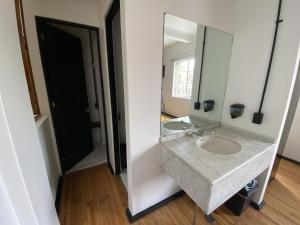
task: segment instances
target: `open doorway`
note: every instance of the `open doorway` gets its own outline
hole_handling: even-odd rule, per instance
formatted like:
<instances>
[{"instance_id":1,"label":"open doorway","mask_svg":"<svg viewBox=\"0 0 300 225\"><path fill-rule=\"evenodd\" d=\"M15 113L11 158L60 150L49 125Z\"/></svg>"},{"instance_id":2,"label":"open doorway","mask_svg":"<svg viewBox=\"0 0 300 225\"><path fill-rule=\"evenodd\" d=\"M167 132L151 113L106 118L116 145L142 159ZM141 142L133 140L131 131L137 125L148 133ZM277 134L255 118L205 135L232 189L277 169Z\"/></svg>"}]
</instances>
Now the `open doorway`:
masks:
<instances>
[{"instance_id":1,"label":"open doorway","mask_svg":"<svg viewBox=\"0 0 300 225\"><path fill-rule=\"evenodd\" d=\"M106 29L107 51L108 58L109 78L110 85L111 103L112 112L113 128L114 145L115 153L115 164L116 174L120 174L122 181L127 189L127 165L126 140L125 117L124 90L123 68L122 55L121 23L120 18L120 3L118 0L114 0L112 4L110 9L106 17Z\"/></svg>"},{"instance_id":2,"label":"open doorway","mask_svg":"<svg viewBox=\"0 0 300 225\"><path fill-rule=\"evenodd\" d=\"M79 24L41 17L36 17L37 30L42 61L53 124L63 172L69 172L94 166L109 161L106 122L104 93L103 86L103 78L101 72L100 57L99 32L98 28Z\"/></svg>"}]
</instances>

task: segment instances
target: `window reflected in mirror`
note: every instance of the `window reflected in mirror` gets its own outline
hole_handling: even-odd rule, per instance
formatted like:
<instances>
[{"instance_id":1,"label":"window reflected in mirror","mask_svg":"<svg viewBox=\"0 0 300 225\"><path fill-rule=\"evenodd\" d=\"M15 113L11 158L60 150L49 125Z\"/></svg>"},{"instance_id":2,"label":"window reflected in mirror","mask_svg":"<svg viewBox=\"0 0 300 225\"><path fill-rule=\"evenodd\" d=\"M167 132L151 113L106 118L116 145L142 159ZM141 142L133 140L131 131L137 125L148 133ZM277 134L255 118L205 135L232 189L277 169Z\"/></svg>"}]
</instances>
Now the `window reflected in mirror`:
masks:
<instances>
[{"instance_id":1,"label":"window reflected in mirror","mask_svg":"<svg viewBox=\"0 0 300 225\"><path fill-rule=\"evenodd\" d=\"M191 99L192 89L193 80L194 66L194 61L195 63L194 57L190 57L192 58L183 59L174 61L173 78L172 93L172 97L174 97L186 99Z\"/></svg>"}]
</instances>

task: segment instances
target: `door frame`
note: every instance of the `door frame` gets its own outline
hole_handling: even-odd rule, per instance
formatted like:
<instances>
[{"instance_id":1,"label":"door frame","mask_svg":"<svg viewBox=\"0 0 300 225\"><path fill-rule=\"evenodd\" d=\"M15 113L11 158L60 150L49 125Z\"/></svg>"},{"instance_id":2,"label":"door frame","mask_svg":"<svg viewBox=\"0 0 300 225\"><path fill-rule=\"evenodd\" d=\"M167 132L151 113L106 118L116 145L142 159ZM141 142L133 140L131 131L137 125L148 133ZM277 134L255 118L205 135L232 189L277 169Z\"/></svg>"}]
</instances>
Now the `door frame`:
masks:
<instances>
[{"instance_id":1,"label":"door frame","mask_svg":"<svg viewBox=\"0 0 300 225\"><path fill-rule=\"evenodd\" d=\"M44 66L44 54L41 47L42 43L41 37L40 32L41 34L41 25L44 23L48 23L64 25L95 31L97 36L97 50L99 59L100 83L103 107L104 125L106 144L106 148L107 162L112 173L113 173L113 171L110 162L109 156L108 135L107 127L106 106L104 92L103 75L101 63L100 39L99 28L87 25L72 22L44 17L39 16L35 16L38 40L39 47L42 63ZM48 87L49 82L46 75L46 71L42 65L45 80L48 98L48 103L50 108L51 116L53 119L53 112L51 109L50 105L50 101ZM64 171L62 164L62 156L61 151L58 143L57 146L59 158L61 165L62 172L64 173L67 171ZM56 126L54 121L52 120L52 125L53 123L54 130L56 130ZM56 142L58 141L55 133L55 136Z\"/></svg>"},{"instance_id":2,"label":"door frame","mask_svg":"<svg viewBox=\"0 0 300 225\"><path fill-rule=\"evenodd\" d=\"M40 117L40 109L38 101L36 89L33 76L32 66L28 47L28 42L27 38L25 22L24 17L23 4L22 0L15 0L15 7L19 37L22 56L24 67L27 84L29 92L32 109L35 120L39 119Z\"/></svg>"},{"instance_id":3,"label":"door frame","mask_svg":"<svg viewBox=\"0 0 300 225\"><path fill-rule=\"evenodd\" d=\"M109 83L110 87L111 105L111 110L112 118L114 147L115 165L115 175L119 175L121 171L121 163L120 159L121 155L120 152L119 129L118 125L119 123L116 90L116 82L114 64L113 41L112 22L120 8L120 1L118 0L113 0L113 1L109 10L105 18L106 37L107 57L108 63Z\"/></svg>"}]
</instances>

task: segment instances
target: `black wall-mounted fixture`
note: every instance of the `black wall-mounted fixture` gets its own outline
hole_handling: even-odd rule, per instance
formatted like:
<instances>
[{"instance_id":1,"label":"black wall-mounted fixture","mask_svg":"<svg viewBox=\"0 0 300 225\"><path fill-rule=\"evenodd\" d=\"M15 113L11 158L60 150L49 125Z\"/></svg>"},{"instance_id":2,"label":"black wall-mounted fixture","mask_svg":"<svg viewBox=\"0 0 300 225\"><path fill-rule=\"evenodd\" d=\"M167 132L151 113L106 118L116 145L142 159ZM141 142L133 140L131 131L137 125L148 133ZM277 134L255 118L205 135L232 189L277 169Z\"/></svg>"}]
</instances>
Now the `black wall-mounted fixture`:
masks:
<instances>
[{"instance_id":1,"label":"black wall-mounted fixture","mask_svg":"<svg viewBox=\"0 0 300 225\"><path fill-rule=\"evenodd\" d=\"M162 76L161 91L161 111L162 113L166 113L164 98L164 86L165 70L165 65L163 65L162 68Z\"/></svg>"},{"instance_id":2,"label":"black wall-mounted fixture","mask_svg":"<svg viewBox=\"0 0 300 225\"><path fill-rule=\"evenodd\" d=\"M230 114L232 119L238 118L239 117L243 114L245 106L245 105L237 103L238 104L232 104L230 107Z\"/></svg>"},{"instance_id":3,"label":"black wall-mounted fixture","mask_svg":"<svg viewBox=\"0 0 300 225\"><path fill-rule=\"evenodd\" d=\"M284 20L280 19L281 12L282 0L279 0L278 12L277 13L276 24L274 36L271 53L269 63L266 77L264 85L264 87L262 95L258 112L254 113L252 123L261 124L263 120L264 114L260 111L262 111L262 107L264 102L265 94L267 87L268 82L271 70L273 59L275 49L277 38L278 31L279 25Z\"/></svg>"},{"instance_id":4,"label":"black wall-mounted fixture","mask_svg":"<svg viewBox=\"0 0 300 225\"><path fill-rule=\"evenodd\" d=\"M208 112L213 110L214 109L215 101L213 100L207 100L203 102L203 104L204 112Z\"/></svg>"},{"instance_id":5,"label":"black wall-mounted fixture","mask_svg":"<svg viewBox=\"0 0 300 225\"><path fill-rule=\"evenodd\" d=\"M200 98L200 92L202 77L203 71L203 67L205 48L206 36L207 28L205 25L204 29L203 44L202 50L201 63L200 71L199 82L198 91L197 100L198 101L194 103L194 108L195 110L199 110L201 106L199 98Z\"/></svg>"},{"instance_id":6,"label":"black wall-mounted fixture","mask_svg":"<svg viewBox=\"0 0 300 225\"><path fill-rule=\"evenodd\" d=\"M165 65L163 65L162 68L162 78L165 78Z\"/></svg>"}]
</instances>

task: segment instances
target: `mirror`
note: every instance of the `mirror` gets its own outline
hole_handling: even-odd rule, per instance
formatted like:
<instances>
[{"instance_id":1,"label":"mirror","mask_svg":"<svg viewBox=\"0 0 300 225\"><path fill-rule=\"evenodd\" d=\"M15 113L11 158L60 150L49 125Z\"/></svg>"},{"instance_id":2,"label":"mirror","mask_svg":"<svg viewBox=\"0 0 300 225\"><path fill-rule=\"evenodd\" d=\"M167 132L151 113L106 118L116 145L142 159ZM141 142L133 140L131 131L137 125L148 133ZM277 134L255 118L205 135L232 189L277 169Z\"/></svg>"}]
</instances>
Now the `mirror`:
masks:
<instances>
[{"instance_id":1,"label":"mirror","mask_svg":"<svg viewBox=\"0 0 300 225\"><path fill-rule=\"evenodd\" d=\"M231 51L233 38L232 35L215 29L168 14L165 17L164 31L162 79L161 118L161 136L165 136L171 134L181 132L188 129L208 126L221 122L224 98L231 55Z\"/></svg>"}]
</instances>

